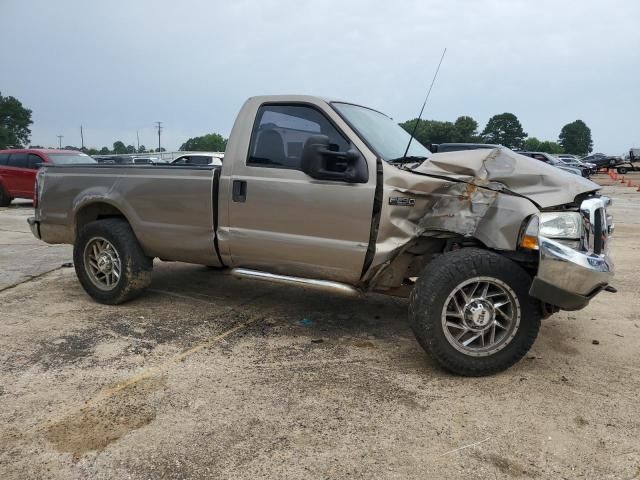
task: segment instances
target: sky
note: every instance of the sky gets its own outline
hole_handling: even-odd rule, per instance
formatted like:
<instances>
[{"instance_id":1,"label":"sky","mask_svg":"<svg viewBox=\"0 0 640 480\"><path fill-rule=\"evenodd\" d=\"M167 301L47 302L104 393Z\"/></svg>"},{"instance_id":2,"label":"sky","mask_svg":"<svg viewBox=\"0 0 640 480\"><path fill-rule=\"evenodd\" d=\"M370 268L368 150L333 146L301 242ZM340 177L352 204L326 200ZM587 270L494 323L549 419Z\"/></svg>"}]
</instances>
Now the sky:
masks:
<instances>
[{"instance_id":1,"label":"sky","mask_svg":"<svg viewBox=\"0 0 640 480\"><path fill-rule=\"evenodd\" d=\"M228 136L239 108L247 97L265 94L311 94L346 100L379 109L398 121L416 117L444 47L448 50L423 118L454 121L459 115L471 115L483 127L492 115L510 111L518 116L527 134L543 140L556 140L563 125L580 118L593 130L594 150L616 155L640 146L640 0L575 1L565 0L339 0L310 1L300 0L156 0L152 1L0 0L0 93L16 97L33 112L31 144L57 146L57 135L64 135L63 145L80 145L80 125L84 126L85 146L111 146L116 139L136 146L136 131L145 147L157 147L155 121L163 121L162 146L173 151L189 138L213 132Z\"/></svg>"}]
</instances>

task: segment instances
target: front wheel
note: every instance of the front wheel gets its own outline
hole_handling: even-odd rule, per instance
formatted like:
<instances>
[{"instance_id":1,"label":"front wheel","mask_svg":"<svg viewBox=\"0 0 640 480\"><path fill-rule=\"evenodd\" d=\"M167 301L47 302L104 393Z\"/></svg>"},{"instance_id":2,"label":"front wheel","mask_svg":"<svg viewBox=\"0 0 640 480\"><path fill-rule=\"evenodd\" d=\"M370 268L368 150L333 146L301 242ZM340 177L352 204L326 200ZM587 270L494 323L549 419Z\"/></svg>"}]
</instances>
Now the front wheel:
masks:
<instances>
[{"instance_id":1,"label":"front wheel","mask_svg":"<svg viewBox=\"0 0 640 480\"><path fill-rule=\"evenodd\" d=\"M538 333L542 314L539 302L528 295L531 279L527 272L511 260L492 252L475 248L466 248L442 255L426 266L419 278L410 297L409 308L409 321L419 343L442 367L454 373L466 376L483 376L505 370L517 362L529 351Z\"/></svg>"},{"instance_id":2,"label":"front wheel","mask_svg":"<svg viewBox=\"0 0 640 480\"><path fill-rule=\"evenodd\" d=\"M84 289L92 298L101 303L115 305L132 299L140 295L151 282L153 259L145 255L130 226L125 220L118 218L110 218L91 222L82 228L74 245L74 264L77 276Z\"/></svg>"}]
</instances>

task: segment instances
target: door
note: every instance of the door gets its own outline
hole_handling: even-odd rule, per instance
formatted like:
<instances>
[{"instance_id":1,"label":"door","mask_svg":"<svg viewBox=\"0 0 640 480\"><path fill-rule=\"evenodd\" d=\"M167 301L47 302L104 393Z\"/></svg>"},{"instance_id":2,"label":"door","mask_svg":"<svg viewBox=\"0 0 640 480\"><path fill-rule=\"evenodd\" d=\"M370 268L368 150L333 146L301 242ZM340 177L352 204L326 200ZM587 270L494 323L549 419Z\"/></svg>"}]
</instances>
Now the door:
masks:
<instances>
[{"instance_id":1,"label":"door","mask_svg":"<svg viewBox=\"0 0 640 480\"><path fill-rule=\"evenodd\" d=\"M360 278L368 246L375 190L376 174L369 175L367 183L354 184L345 182L313 179L302 172L300 163L303 146L307 138L321 134L329 137L332 149L343 151L353 148L348 139L319 108L306 104L264 104L257 111L247 158L234 158L231 179L232 193L229 204L229 247L233 266L253 268L281 274L354 283Z\"/></svg>"},{"instance_id":2,"label":"door","mask_svg":"<svg viewBox=\"0 0 640 480\"><path fill-rule=\"evenodd\" d=\"M27 198L31 197L33 187L29 188L29 181L32 176L28 168L28 153L11 153L8 159L5 177L6 183L8 184L10 196Z\"/></svg>"}]
</instances>

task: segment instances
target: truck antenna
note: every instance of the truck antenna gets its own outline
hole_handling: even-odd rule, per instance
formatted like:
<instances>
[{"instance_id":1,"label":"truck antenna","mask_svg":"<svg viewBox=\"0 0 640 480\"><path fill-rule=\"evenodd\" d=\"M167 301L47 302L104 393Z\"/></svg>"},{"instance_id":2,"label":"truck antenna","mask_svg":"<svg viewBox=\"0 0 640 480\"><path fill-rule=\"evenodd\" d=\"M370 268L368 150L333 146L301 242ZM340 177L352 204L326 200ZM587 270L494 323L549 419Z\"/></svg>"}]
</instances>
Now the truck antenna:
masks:
<instances>
[{"instance_id":1,"label":"truck antenna","mask_svg":"<svg viewBox=\"0 0 640 480\"><path fill-rule=\"evenodd\" d=\"M439 71L441 65L447 50L445 47L441 57L429 88L424 102L421 109L418 117L414 125L410 138L403 156L403 158L406 158L410 147L423 113L431 92Z\"/></svg>"}]
</instances>

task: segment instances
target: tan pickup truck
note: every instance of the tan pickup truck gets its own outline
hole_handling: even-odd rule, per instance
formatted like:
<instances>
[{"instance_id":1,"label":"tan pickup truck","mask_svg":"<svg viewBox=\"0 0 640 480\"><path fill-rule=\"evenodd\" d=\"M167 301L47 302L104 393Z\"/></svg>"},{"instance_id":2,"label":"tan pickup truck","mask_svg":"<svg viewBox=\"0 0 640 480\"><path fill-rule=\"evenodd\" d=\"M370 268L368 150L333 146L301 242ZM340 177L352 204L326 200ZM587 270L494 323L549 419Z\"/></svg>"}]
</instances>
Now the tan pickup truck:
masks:
<instances>
[{"instance_id":1,"label":"tan pickup truck","mask_svg":"<svg viewBox=\"0 0 640 480\"><path fill-rule=\"evenodd\" d=\"M432 154L414 139L405 157L409 135L390 118L372 108L309 96L282 95L250 98L241 109L230 136L221 166L118 165L46 166L38 172L35 217L28 219L34 235L46 242L74 244L74 266L83 289L98 302L117 304L139 296L150 283L154 258L229 268L235 276L357 295L375 292L409 298L409 321L420 344L445 368L461 375L484 375L506 369L524 356L535 340L541 319L560 309L581 310L600 290L616 291L609 284L613 271L607 244L614 225L606 210L610 199L597 195L599 185L503 148Z\"/></svg>"}]
</instances>

